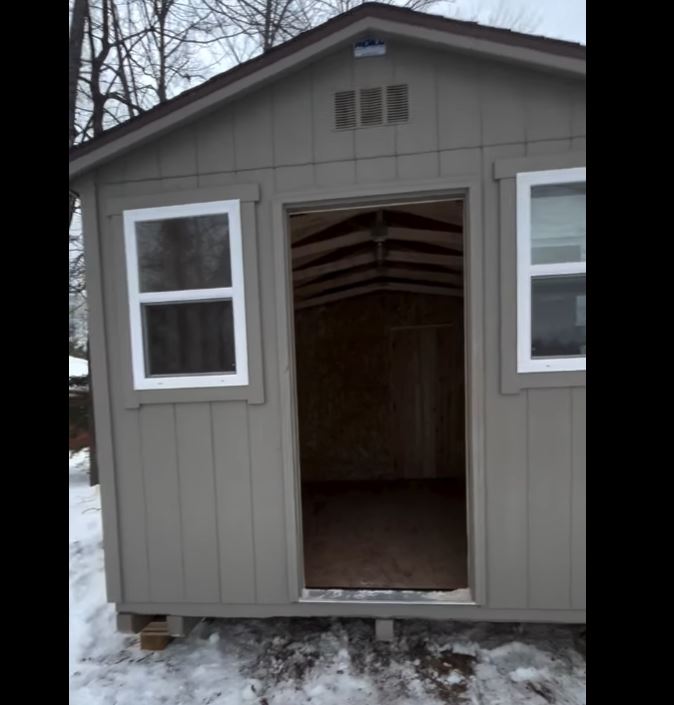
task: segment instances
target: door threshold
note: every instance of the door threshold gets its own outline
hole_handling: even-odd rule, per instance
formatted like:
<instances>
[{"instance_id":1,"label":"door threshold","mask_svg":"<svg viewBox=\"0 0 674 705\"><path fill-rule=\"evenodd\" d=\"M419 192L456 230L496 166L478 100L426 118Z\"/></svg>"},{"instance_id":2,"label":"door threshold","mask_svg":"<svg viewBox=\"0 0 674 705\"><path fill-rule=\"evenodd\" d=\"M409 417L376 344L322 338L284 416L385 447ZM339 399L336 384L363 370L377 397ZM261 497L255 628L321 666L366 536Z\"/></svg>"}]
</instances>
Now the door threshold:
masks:
<instances>
[{"instance_id":1,"label":"door threshold","mask_svg":"<svg viewBox=\"0 0 674 705\"><path fill-rule=\"evenodd\" d=\"M468 588L459 589L450 591L401 590L393 589L389 590L375 589L310 589L304 588L299 602L343 603L364 602L372 603L407 604L476 605Z\"/></svg>"}]
</instances>

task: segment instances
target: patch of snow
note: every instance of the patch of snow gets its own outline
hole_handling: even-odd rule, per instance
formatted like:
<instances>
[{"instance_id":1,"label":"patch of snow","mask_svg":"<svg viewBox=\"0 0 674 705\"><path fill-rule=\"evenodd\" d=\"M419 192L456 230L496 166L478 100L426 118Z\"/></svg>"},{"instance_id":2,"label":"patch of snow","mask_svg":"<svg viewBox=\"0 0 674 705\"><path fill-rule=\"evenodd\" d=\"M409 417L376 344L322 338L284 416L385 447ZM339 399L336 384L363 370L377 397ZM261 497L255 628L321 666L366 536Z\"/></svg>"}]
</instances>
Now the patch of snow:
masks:
<instances>
[{"instance_id":1,"label":"patch of snow","mask_svg":"<svg viewBox=\"0 0 674 705\"><path fill-rule=\"evenodd\" d=\"M448 677L447 676L446 682L451 685L461 683L466 679L457 671L452 671Z\"/></svg>"},{"instance_id":2,"label":"patch of snow","mask_svg":"<svg viewBox=\"0 0 674 705\"><path fill-rule=\"evenodd\" d=\"M164 652L140 652L137 636L116 633L114 606L106 604L99 491L88 484L88 450L70 455L70 537L70 645L69 654L71 705L328 705L439 705L450 702L464 705L585 705L585 660L575 649L571 627L527 626L517 631L511 625L405 620L398 621L395 641L383 644L374 640L372 620L332 619L202 620L188 637L174 640Z\"/></svg>"},{"instance_id":3,"label":"patch of snow","mask_svg":"<svg viewBox=\"0 0 674 705\"><path fill-rule=\"evenodd\" d=\"M549 677L549 673L546 668L540 669L533 667L519 667L510 673L510 679L514 682L532 682L544 680Z\"/></svg>"},{"instance_id":4,"label":"patch of snow","mask_svg":"<svg viewBox=\"0 0 674 705\"><path fill-rule=\"evenodd\" d=\"M69 377L83 377L88 375L88 363L86 359L78 358L73 356L69 356Z\"/></svg>"},{"instance_id":5,"label":"patch of snow","mask_svg":"<svg viewBox=\"0 0 674 705\"><path fill-rule=\"evenodd\" d=\"M455 641L452 645L452 652L456 654L477 657L479 652L479 648L477 644L470 642Z\"/></svg>"}]
</instances>

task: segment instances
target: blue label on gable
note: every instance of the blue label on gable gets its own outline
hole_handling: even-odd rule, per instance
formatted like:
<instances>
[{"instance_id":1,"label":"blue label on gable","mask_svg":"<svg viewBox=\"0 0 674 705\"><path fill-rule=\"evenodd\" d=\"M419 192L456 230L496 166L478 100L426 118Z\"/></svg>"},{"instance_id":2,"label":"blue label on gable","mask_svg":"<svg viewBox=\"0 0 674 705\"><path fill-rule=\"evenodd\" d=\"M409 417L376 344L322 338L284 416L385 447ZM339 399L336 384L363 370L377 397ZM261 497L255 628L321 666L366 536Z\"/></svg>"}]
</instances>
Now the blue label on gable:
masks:
<instances>
[{"instance_id":1,"label":"blue label on gable","mask_svg":"<svg viewBox=\"0 0 674 705\"><path fill-rule=\"evenodd\" d=\"M383 40L371 39L367 39L354 44L354 57L374 56L383 55L386 53L386 45Z\"/></svg>"}]
</instances>

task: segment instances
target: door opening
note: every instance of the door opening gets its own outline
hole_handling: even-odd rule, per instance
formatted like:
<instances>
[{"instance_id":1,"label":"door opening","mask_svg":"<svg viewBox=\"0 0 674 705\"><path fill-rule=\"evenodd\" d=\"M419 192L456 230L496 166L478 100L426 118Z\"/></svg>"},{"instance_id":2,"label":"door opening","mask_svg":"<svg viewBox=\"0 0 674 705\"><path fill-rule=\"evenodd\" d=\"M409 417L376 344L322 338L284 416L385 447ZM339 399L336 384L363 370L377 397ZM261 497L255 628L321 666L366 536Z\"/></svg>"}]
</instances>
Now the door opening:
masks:
<instances>
[{"instance_id":1,"label":"door opening","mask_svg":"<svg viewBox=\"0 0 674 705\"><path fill-rule=\"evenodd\" d=\"M289 217L292 261L296 374L305 587L312 589L351 589L451 591L468 587L464 333L463 199L353 206L292 213Z\"/></svg>"}]
</instances>

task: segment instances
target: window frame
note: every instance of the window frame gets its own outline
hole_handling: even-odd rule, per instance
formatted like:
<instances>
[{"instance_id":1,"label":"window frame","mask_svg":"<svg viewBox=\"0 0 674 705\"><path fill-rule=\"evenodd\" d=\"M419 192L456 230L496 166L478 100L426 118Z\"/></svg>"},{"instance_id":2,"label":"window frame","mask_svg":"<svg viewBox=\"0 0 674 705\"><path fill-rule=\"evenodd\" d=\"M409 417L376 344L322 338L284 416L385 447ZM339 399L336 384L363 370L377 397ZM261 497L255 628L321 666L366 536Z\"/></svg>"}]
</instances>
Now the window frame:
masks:
<instances>
[{"instance_id":1,"label":"window frame","mask_svg":"<svg viewBox=\"0 0 674 705\"><path fill-rule=\"evenodd\" d=\"M537 171L524 171L516 173L516 225L517 259L517 373L586 371L586 355L537 358L533 358L531 352L532 322L531 299L532 278L545 276L582 275L586 277L586 261L545 264L532 264L531 243L531 192L533 186L586 182L586 167L568 168Z\"/></svg>"},{"instance_id":2,"label":"window frame","mask_svg":"<svg viewBox=\"0 0 674 705\"><path fill-rule=\"evenodd\" d=\"M241 200L232 199L127 210L123 210L123 222L131 345L133 390L188 389L249 386L248 351L241 214ZM221 214L227 214L229 226L229 251L231 274L231 287L224 287L153 292L140 292L136 229L137 222ZM162 376L147 376L145 366L145 342L143 332L142 305L150 303L180 303L228 300L232 303L236 372L229 374L193 374Z\"/></svg>"}]
</instances>

